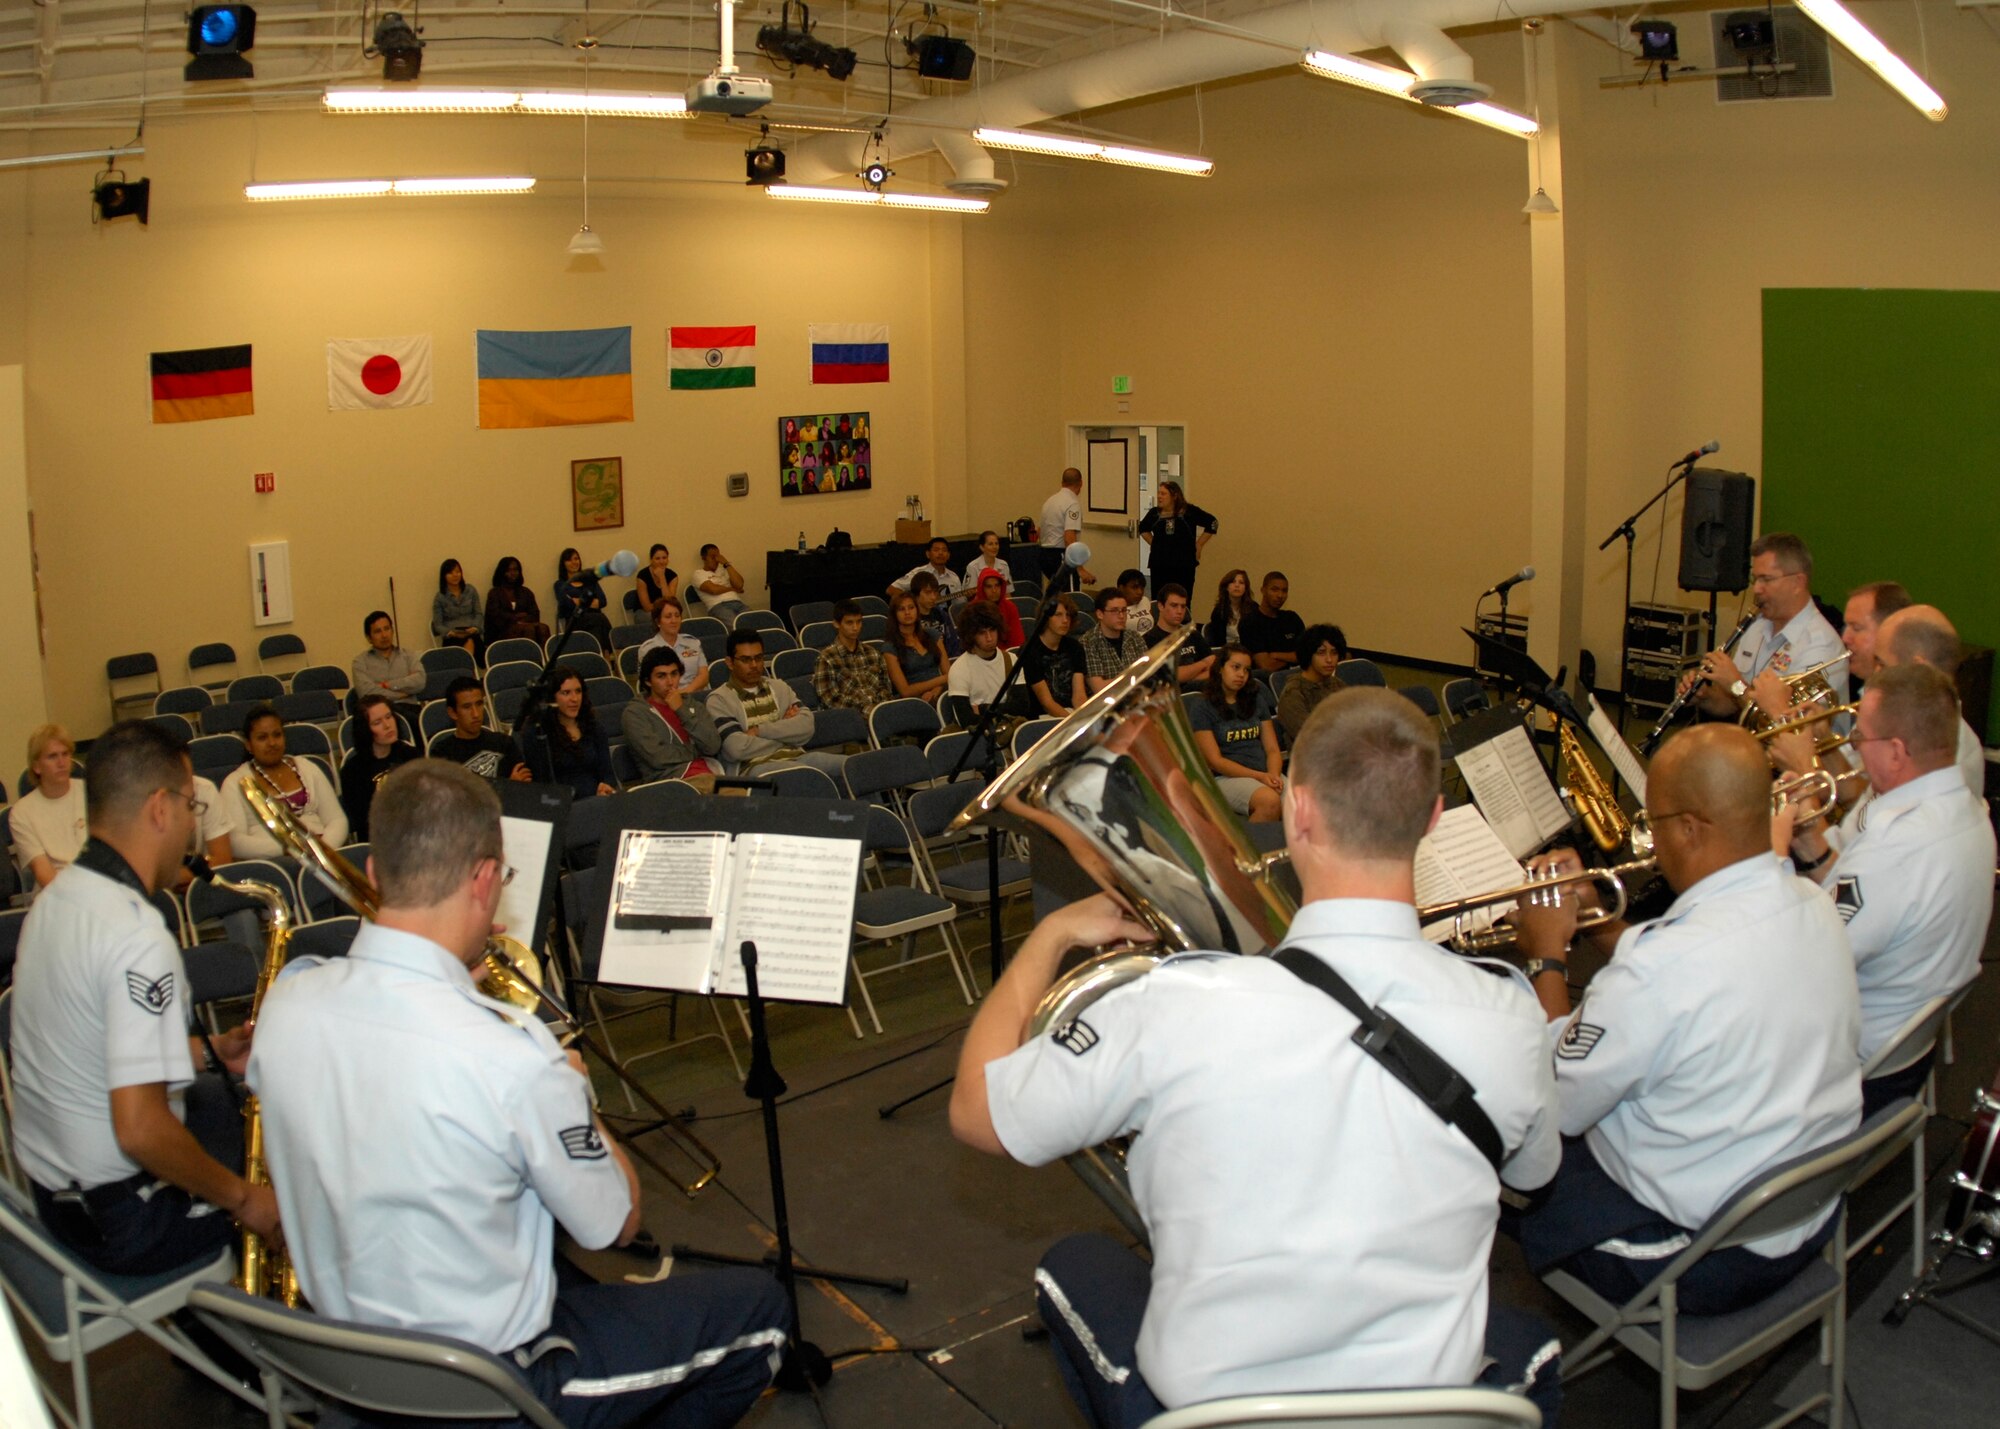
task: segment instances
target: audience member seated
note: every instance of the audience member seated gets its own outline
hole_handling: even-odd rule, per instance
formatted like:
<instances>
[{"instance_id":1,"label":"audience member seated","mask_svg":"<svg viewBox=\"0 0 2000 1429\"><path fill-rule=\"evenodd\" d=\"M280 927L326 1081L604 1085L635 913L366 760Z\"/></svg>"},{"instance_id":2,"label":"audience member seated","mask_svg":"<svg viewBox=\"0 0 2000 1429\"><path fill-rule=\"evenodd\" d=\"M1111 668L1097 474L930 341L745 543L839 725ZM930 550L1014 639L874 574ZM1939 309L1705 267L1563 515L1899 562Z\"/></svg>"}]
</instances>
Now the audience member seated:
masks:
<instances>
[{"instance_id":1,"label":"audience member seated","mask_svg":"<svg viewBox=\"0 0 2000 1429\"><path fill-rule=\"evenodd\" d=\"M909 593L916 600L919 613L919 624L927 636L938 641L950 657L957 658L964 650L954 621L947 617L947 608L943 604L942 591L934 577L927 571L920 571L912 577Z\"/></svg>"},{"instance_id":2,"label":"audience member seated","mask_svg":"<svg viewBox=\"0 0 2000 1429\"><path fill-rule=\"evenodd\" d=\"M348 754L340 769L340 801L349 821L350 840L360 842L369 839L368 814L378 785L397 767L419 757L419 750L402 739L394 708L385 696L373 692L358 700L360 725L365 737Z\"/></svg>"},{"instance_id":3,"label":"audience member seated","mask_svg":"<svg viewBox=\"0 0 2000 1429\"><path fill-rule=\"evenodd\" d=\"M487 697L483 686L473 677L460 676L448 685L444 701L454 726L449 738L438 740L430 755L464 765L478 776L496 781L506 779L518 782L532 782L533 774L522 760L512 739L485 727Z\"/></svg>"},{"instance_id":4,"label":"audience member seated","mask_svg":"<svg viewBox=\"0 0 2000 1429\"><path fill-rule=\"evenodd\" d=\"M998 532L986 529L979 537L979 555L966 567L962 585L976 589L980 577L988 570L996 571L1011 584L1012 579L1010 564L999 555L1003 543Z\"/></svg>"},{"instance_id":5,"label":"audience member seated","mask_svg":"<svg viewBox=\"0 0 2000 1429\"><path fill-rule=\"evenodd\" d=\"M1216 599L1203 632L1213 647L1242 643L1241 621L1254 608L1247 571L1242 568L1234 568L1227 572L1218 583Z\"/></svg>"},{"instance_id":6,"label":"audience member seated","mask_svg":"<svg viewBox=\"0 0 2000 1429\"><path fill-rule=\"evenodd\" d=\"M890 599L889 653L885 660L896 696L920 698L935 704L947 687L950 658L941 641L924 630L921 623L918 602L908 592L898 591Z\"/></svg>"},{"instance_id":7,"label":"audience member seated","mask_svg":"<svg viewBox=\"0 0 2000 1429\"><path fill-rule=\"evenodd\" d=\"M636 577L638 601L642 610L648 617L652 616L663 598L679 596L679 576L669 565L670 550L665 544L654 543L650 549L648 566L640 570Z\"/></svg>"},{"instance_id":8,"label":"audience member seated","mask_svg":"<svg viewBox=\"0 0 2000 1429\"><path fill-rule=\"evenodd\" d=\"M274 799L287 804L304 828L334 849L350 841L348 817L329 778L314 760L287 756L283 718L270 706L260 706L248 715L243 732L251 759L226 776L221 785L221 796L228 805L234 853L239 858L271 859L286 856L286 851L251 808L243 790L253 783Z\"/></svg>"},{"instance_id":9,"label":"audience member seated","mask_svg":"<svg viewBox=\"0 0 2000 1429\"><path fill-rule=\"evenodd\" d=\"M961 584L960 576L949 566L951 556L949 542L940 536L929 541L927 548L927 564L918 566L893 582L890 591L910 591L912 579L922 573L931 574L937 581L944 596L948 598L957 595Z\"/></svg>"},{"instance_id":10,"label":"audience member seated","mask_svg":"<svg viewBox=\"0 0 2000 1429\"><path fill-rule=\"evenodd\" d=\"M1119 575L1116 585L1127 601L1127 631L1143 639L1154 629L1155 619L1147 593L1147 576L1137 568L1128 568Z\"/></svg>"},{"instance_id":11,"label":"audience member seated","mask_svg":"<svg viewBox=\"0 0 2000 1429\"><path fill-rule=\"evenodd\" d=\"M460 562L455 559L446 559L440 565L438 591L434 597L431 624L432 635L439 646L457 645L471 653L476 662L484 657L483 608L478 592L466 584Z\"/></svg>"},{"instance_id":12,"label":"audience member seated","mask_svg":"<svg viewBox=\"0 0 2000 1429\"><path fill-rule=\"evenodd\" d=\"M216 784L199 775L194 775L194 798L200 808L197 812L197 829L189 848L189 855L203 857L212 869L235 861L232 839L233 828L231 806L235 801L224 801ZM193 880L193 870L184 864L176 884L176 889L184 889Z\"/></svg>"},{"instance_id":13,"label":"audience member seated","mask_svg":"<svg viewBox=\"0 0 2000 1429\"><path fill-rule=\"evenodd\" d=\"M1283 777L1283 757L1275 730L1269 690L1252 678L1250 655L1241 646L1226 646L1202 696L1187 702L1197 744L1232 810L1254 822L1274 822L1280 818Z\"/></svg>"},{"instance_id":14,"label":"audience member seated","mask_svg":"<svg viewBox=\"0 0 2000 1429\"><path fill-rule=\"evenodd\" d=\"M1178 652L1177 676L1180 685L1200 688L1206 684L1214 664L1214 652L1200 629L1189 622L1189 595L1186 589L1176 584L1169 584L1161 589L1159 596L1159 622L1146 637L1148 649L1186 629L1187 635Z\"/></svg>"},{"instance_id":15,"label":"audience member seated","mask_svg":"<svg viewBox=\"0 0 2000 1429\"><path fill-rule=\"evenodd\" d=\"M608 648L610 641L609 621L605 613L606 598L596 575L585 567L579 551L573 547L564 549L559 558L559 577L554 588L559 628L587 633L594 637L602 648Z\"/></svg>"},{"instance_id":16,"label":"audience member seated","mask_svg":"<svg viewBox=\"0 0 2000 1429\"><path fill-rule=\"evenodd\" d=\"M745 578L713 543L701 547L702 571L695 576L695 587L708 615L730 626L746 606L741 596L745 588Z\"/></svg>"},{"instance_id":17,"label":"audience member seated","mask_svg":"<svg viewBox=\"0 0 2000 1429\"><path fill-rule=\"evenodd\" d=\"M24 884L32 891L47 887L62 869L75 860L87 837L85 781L72 776L75 746L61 725L49 724L37 728L28 738L27 755L31 789L12 805L11 832Z\"/></svg>"},{"instance_id":18,"label":"audience member seated","mask_svg":"<svg viewBox=\"0 0 2000 1429\"><path fill-rule=\"evenodd\" d=\"M525 721L518 738L523 758L537 780L567 785L576 799L617 793L608 738L592 710L582 677L570 666L558 663L549 672L550 704L531 721Z\"/></svg>"},{"instance_id":19,"label":"audience member seated","mask_svg":"<svg viewBox=\"0 0 2000 1429\"><path fill-rule=\"evenodd\" d=\"M845 763L844 755L805 749L815 732L814 714L799 703L784 680L766 676L763 640L756 631L731 631L727 641L728 679L710 694L707 707L723 740L722 756L746 772L783 763L801 762L817 767L839 779Z\"/></svg>"},{"instance_id":20,"label":"audience member seated","mask_svg":"<svg viewBox=\"0 0 2000 1429\"><path fill-rule=\"evenodd\" d=\"M1146 647L1143 638L1128 630L1129 611L1124 594L1115 587L1099 598L1094 625L1078 641L1084 653L1088 691L1095 693L1133 662L1143 656Z\"/></svg>"},{"instance_id":21,"label":"audience member seated","mask_svg":"<svg viewBox=\"0 0 2000 1429\"><path fill-rule=\"evenodd\" d=\"M981 576L973 602L990 609L1001 623L1001 646L1007 649L1019 649L1028 642L1019 608L1012 599L1007 581L996 572L988 572Z\"/></svg>"},{"instance_id":22,"label":"audience member seated","mask_svg":"<svg viewBox=\"0 0 2000 1429\"><path fill-rule=\"evenodd\" d=\"M541 644L549 638L549 627L541 620L538 604L532 591L524 583L521 563L517 557L504 556L496 565L485 606L485 631L488 644L506 638L526 638Z\"/></svg>"},{"instance_id":23,"label":"audience member seated","mask_svg":"<svg viewBox=\"0 0 2000 1429\"><path fill-rule=\"evenodd\" d=\"M850 598L835 603L836 639L820 651L813 675L813 686L823 706L864 711L894 696L885 656L861 640L865 612Z\"/></svg>"},{"instance_id":24,"label":"audience member seated","mask_svg":"<svg viewBox=\"0 0 2000 1429\"><path fill-rule=\"evenodd\" d=\"M677 778L695 785L703 793L712 792L722 749L722 738L703 698L690 698L681 687L682 667L680 657L671 646L659 646L647 654L640 665L642 699L628 701L620 711L621 726L644 781Z\"/></svg>"},{"instance_id":25,"label":"audience member seated","mask_svg":"<svg viewBox=\"0 0 2000 1429\"><path fill-rule=\"evenodd\" d=\"M1305 630L1297 646L1298 670L1286 683L1277 703L1277 718L1287 749L1295 742L1309 715L1325 698L1344 686L1335 673L1339 663L1349 657L1343 632L1336 625L1317 624Z\"/></svg>"},{"instance_id":26,"label":"audience member seated","mask_svg":"<svg viewBox=\"0 0 2000 1429\"><path fill-rule=\"evenodd\" d=\"M370 646L355 657L351 667L352 681L351 698L357 702L369 694L380 694L399 707L405 717L415 721L428 676L415 654L397 645L394 622L387 612L377 610L369 613L364 622L364 630Z\"/></svg>"},{"instance_id":27,"label":"audience member seated","mask_svg":"<svg viewBox=\"0 0 2000 1429\"><path fill-rule=\"evenodd\" d=\"M1270 671L1297 667L1299 660L1297 649L1305 627L1296 613L1284 609L1289 594L1289 582L1283 572L1274 570L1265 576L1261 586L1259 603L1241 617L1241 644L1252 656L1256 669Z\"/></svg>"},{"instance_id":28,"label":"audience member seated","mask_svg":"<svg viewBox=\"0 0 2000 1429\"><path fill-rule=\"evenodd\" d=\"M1039 637L1027 643L1021 656L1024 666L1022 678L1027 683L1038 714L1056 717L1068 716L1086 697L1085 674L1086 660L1081 644L1069 634L1078 616L1075 604L1065 591L1049 597Z\"/></svg>"},{"instance_id":29,"label":"audience member seated","mask_svg":"<svg viewBox=\"0 0 2000 1429\"><path fill-rule=\"evenodd\" d=\"M985 605L971 604L961 614L962 639L967 652L950 663L946 692L967 699L976 713L983 711L998 695L1014 663L1014 658L999 646L1001 632L998 618ZM1020 693L1022 688L1017 681L1015 692Z\"/></svg>"},{"instance_id":30,"label":"audience member seated","mask_svg":"<svg viewBox=\"0 0 2000 1429\"><path fill-rule=\"evenodd\" d=\"M711 671L701 643L696 637L682 633L684 611L681 600L675 594L661 597L654 607L653 621L656 634L638 646L637 659L642 670L647 656L657 649L670 647L679 657L682 675L679 689L684 695L704 692L710 687Z\"/></svg>"}]
</instances>

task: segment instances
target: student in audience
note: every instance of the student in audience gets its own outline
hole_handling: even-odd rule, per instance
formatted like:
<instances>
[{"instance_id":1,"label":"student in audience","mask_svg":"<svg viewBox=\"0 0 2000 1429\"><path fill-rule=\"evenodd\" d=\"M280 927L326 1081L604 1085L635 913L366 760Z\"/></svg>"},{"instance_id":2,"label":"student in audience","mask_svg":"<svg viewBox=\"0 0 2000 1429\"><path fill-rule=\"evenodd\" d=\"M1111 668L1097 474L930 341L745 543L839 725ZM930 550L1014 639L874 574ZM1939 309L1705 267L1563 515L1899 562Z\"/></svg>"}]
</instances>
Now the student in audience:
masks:
<instances>
[{"instance_id":1,"label":"student in audience","mask_svg":"<svg viewBox=\"0 0 2000 1429\"><path fill-rule=\"evenodd\" d=\"M928 571L921 571L912 577L909 593L916 601L920 628L931 638L940 642L949 657L956 659L964 650L955 622L947 616L941 589L936 580Z\"/></svg>"},{"instance_id":2,"label":"student in audience","mask_svg":"<svg viewBox=\"0 0 2000 1429\"><path fill-rule=\"evenodd\" d=\"M194 798L201 808L198 813L196 834L191 841L189 854L204 857L211 868L219 868L234 861L232 807L236 801L224 801L216 784L197 774L194 778ZM193 870L184 864L175 887L183 891L193 880Z\"/></svg>"},{"instance_id":3,"label":"student in audience","mask_svg":"<svg viewBox=\"0 0 2000 1429\"><path fill-rule=\"evenodd\" d=\"M1304 632L1297 646L1298 670L1286 683L1277 703L1276 717L1287 749L1296 740L1307 718L1320 702L1344 686L1336 674L1339 663L1347 658L1348 648L1341 628L1328 624L1315 624Z\"/></svg>"},{"instance_id":4,"label":"student in audience","mask_svg":"<svg viewBox=\"0 0 2000 1429\"><path fill-rule=\"evenodd\" d=\"M962 638L967 653L951 662L948 674L947 693L967 699L976 714L996 699L1015 659L1000 647L1000 621L985 605L975 603L967 606L960 618Z\"/></svg>"},{"instance_id":5,"label":"student in audience","mask_svg":"<svg viewBox=\"0 0 2000 1429\"><path fill-rule=\"evenodd\" d=\"M601 648L608 648L610 639L609 621L605 614L606 598L596 574L585 568L579 551L573 547L564 549L559 558L559 577L554 588L558 620L570 630L588 633L597 640Z\"/></svg>"},{"instance_id":6,"label":"student in audience","mask_svg":"<svg viewBox=\"0 0 2000 1429\"><path fill-rule=\"evenodd\" d=\"M936 579L943 595L948 598L957 594L961 584L959 575L950 568L951 553L948 540L937 536L929 542L927 548L927 564L918 566L892 583L890 591L909 591L913 577L927 572Z\"/></svg>"},{"instance_id":7,"label":"student in audience","mask_svg":"<svg viewBox=\"0 0 2000 1429\"><path fill-rule=\"evenodd\" d=\"M451 737L439 740L429 754L461 764L479 776L496 781L504 779L531 783L533 774L522 760L512 739L485 727L487 696L482 685L470 676L459 676L448 685L444 701L454 726Z\"/></svg>"},{"instance_id":8,"label":"student in audience","mask_svg":"<svg viewBox=\"0 0 2000 1429\"><path fill-rule=\"evenodd\" d=\"M356 747L349 752L340 769L340 801L349 821L351 841L368 840L368 814L378 785L397 767L419 757L419 751L403 739L394 709L387 697L373 692L358 700L361 738Z\"/></svg>"},{"instance_id":9,"label":"student in audience","mask_svg":"<svg viewBox=\"0 0 2000 1429\"><path fill-rule=\"evenodd\" d=\"M950 658L941 641L930 635L922 628L917 601L908 592L898 591L890 598L888 671L896 696L922 698L935 705L947 687Z\"/></svg>"},{"instance_id":10,"label":"student in audience","mask_svg":"<svg viewBox=\"0 0 2000 1429\"><path fill-rule=\"evenodd\" d=\"M799 703L784 680L766 676L763 640L755 630L731 631L726 643L728 679L711 693L707 705L723 738L723 756L747 771L793 762L809 764L839 779L845 763L845 755L805 749L815 731L814 714Z\"/></svg>"},{"instance_id":11,"label":"student in audience","mask_svg":"<svg viewBox=\"0 0 2000 1429\"><path fill-rule=\"evenodd\" d=\"M1127 631L1144 639L1154 627L1155 619L1147 593L1147 576L1137 568L1128 568L1119 575L1116 585L1127 601Z\"/></svg>"},{"instance_id":12,"label":"student in audience","mask_svg":"<svg viewBox=\"0 0 2000 1429\"><path fill-rule=\"evenodd\" d=\"M1218 583L1217 596L1204 633L1211 646L1219 646L1240 643L1242 618L1253 608L1247 571L1242 568L1234 568L1225 574Z\"/></svg>"},{"instance_id":13,"label":"student in audience","mask_svg":"<svg viewBox=\"0 0 2000 1429\"><path fill-rule=\"evenodd\" d=\"M549 671L548 680L553 692L548 707L520 732L520 745L524 760L538 781L568 785L576 799L617 793L607 735L592 710L581 675L569 665L557 664Z\"/></svg>"},{"instance_id":14,"label":"student in audience","mask_svg":"<svg viewBox=\"0 0 2000 1429\"><path fill-rule=\"evenodd\" d=\"M699 639L682 632L683 606L678 596L669 594L661 598L654 607L653 617L656 634L639 646L637 658L642 669L648 654L663 647L673 649L679 658L681 671L680 689L684 695L706 692L712 679L709 665Z\"/></svg>"},{"instance_id":15,"label":"student in audience","mask_svg":"<svg viewBox=\"0 0 2000 1429\"><path fill-rule=\"evenodd\" d=\"M1213 668L1214 652L1200 629L1189 622L1189 592L1175 583L1161 587L1159 594L1159 624L1145 637L1149 648L1186 630L1188 635L1178 651L1177 681L1184 686L1204 687Z\"/></svg>"},{"instance_id":16,"label":"student in audience","mask_svg":"<svg viewBox=\"0 0 2000 1429\"><path fill-rule=\"evenodd\" d=\"M431 624L432 635L439 645L458 645L473 655L476 662L483 658L482 605L478 592L467 585L459 561L447 558L440 566L438 592L434 597Z\"/></svg>"},{"instance_id":17,"label":"student in audience","mask_svg":"<svg viewBox=\"0 0 2000 1429\"><path fill-rule=\"evenodd\" d=\"M80 853L87 836L86 792L83 779L73 777L74 744L62 726L48 723L31 732L27 745L28 775L32 788L12 805L11 830L20 869L31 892L46 887Z\"/></svg>"},{"instance_id":18,"label":"student in audience","mask_svg":"<svg viewBox=\"0 0 2000 1429\"><path fill-rule=\"evenodd\" d=\"M1189 702L1188 709L1197 744L1232 810L1254 822L1274 822L1280 818L1283 786L1283 757L1275 730L1269 690L1252 678L1250 654L1240 646L1227 646L1201 697Z\"/></svg>"},{"instance_id":19,"label":"student in audience","mask_svg":"<svg viewBox=\"0 0 2000 1429\"><path fill-rule=\"evenodd\" d=\"M1288 579L1282 571L1274 570L1266 574L1261 585L1259 603L1241 617L1241 644L1252 656L1256 668L1267 672L1296 667L1299 662L1298 645L1304 633L1304 624L1298 614L1284 609L1289 591Z\"/></svg>"},{"instance_id":20,"label":"student in audience","mask_svg":"<svg viewBox=\"0 0 2000 1429\"><path fill-rule=\"evenodd\" d=\"M1082 646L1069 634L1078 616L1075 604L1066 591L1050 596L1039 638L1028 642L1021 657L1024 664L1023 675L1039 713L1056 717L1068 716L1086 697L1085 676L1086 661Z\"/></svg>"},{"instance_id":21,"label":"student in audience","mask_svg":"<svg viewBox=\"0 0 2000 1429\"><path fill-rule=\"evenodd\" d=\"M224 778L220 794L229 805L233 847L237 858L277 858L288 854L249 805L244 789L253 783L271 797L288 805L303 827L333 849L349 842L350 824L331 781L319 764L309 757L294 758L287 756L284 721L268 704L254 709L246 719L243 734L251 759Z\"/></svg>"},{"instance_id":22,"label":"student in audience","mask_svg":"<svg viewBox=\"0 0 2000 1429\"><path fill-rule=\"evenodd\" d=\"M680 685L682 669L679 655L668 645L652 650L641 663L641 699L626 702L620 713L621 726L644 780L675 778L694 784L702 793L712 792L716 775L723 772L720 760L722 738L703 698L690 698Z\"/></svg>"},{"instance_id":23,"label":"student in audience","mask_svg":"<svg viewBox=\"0 0 2000 1429\"><path fill-rule=\"evenodd\" d=\"M641 609L649 617L653 615L663 598L679 596L679 575L668 565L670 554L667 545L656 543L650 549L648 566L637 572L637 594Z\"/></svg>"},{"instance_id":24,"label":"student in audience","mask_svg":"<svg viewBox=\"0 0 2000 1429\"><path fill-rule=\"evenodd\" d=\"M1018 649L1028 642L1019 608L1011 598L1010 587L1006 579L996 572L987 572L980 577L973 603L981 605L992 611L1001 626L1001 646L1007 649Z\"/></svg>"},{"instance_id":25,"label":"student in audience","mask_svg":"<svg viewBox=\"0 0 2000 1429\"><path fill-rule=\"evenodd\" d=\"M989 570L996 571L1011 584L1012 578L1009 563L1000 557L1002 542L999 533L986 529L979 537L979 555L966 567L963 585L976 589L980 577Z\"/></svg>"},{"instance_id":26,"label":"student in audience","mask_svg":"<svg viewBox=\"0 0 2000 1429\"><path fill-rule=\"evenodd\" d=\"M835 603L836 639L819 652L812 683L822 705L828 708L846 708L864 711L895 696L884 655L861 640L865 612L853 599L844 599Z\"/></svg>"},{"instance_id":27,"label":"student in audience","mask_svg":"<svg viewBox=\"0 0 2000 1429\"><path fill-rule=\"evenodd\" d=\"M379 694L397 704L408 718L415 720L427 677L417 657L397 644L394 622L386 611L377 610L369 612L364 621L364 631L370 646L354 658L351 666L353 699L357 700L371 694Z\"/></svg>"},{"instance_id":28,"label":"student in audience","mask_svg":"<svg viewBox=\"0 0 2000 1429\"><path fill-rule=\"evenodd\" d=\"M701 547L702 570L695 578L695 587L709 616L720 620L729 627L745 607L742 594L745 589L745 578L713 543Z\"/></svg>"},{"instance_id":29,"label":"student in audience","mask_svg":"<svg viewBox=\"0 0 2000 1429\"><path fill-rule=\"evenodd\" d=\"M1078 641L1085 654L1087 686L1091 694L1096 692L1145 653L1144 639L1128 630L1128 608L1124 594L1115 588L1099 598L1094 625Z\"/></svg>"},{"instance_id":30,"label":"student in audience","mask_svg":"<svg viewBox=\"0 0 2000 1429\"><path fill-rule=\"evenodd\" d=\"M525 638L541 643L549 639L549 627L541 621L538 604L532 591L524 583L521 563L517 557L504 556L496 565L486 602L485 613L486 638L489 643L504 638Z\"/></svg>"}]
</instances>

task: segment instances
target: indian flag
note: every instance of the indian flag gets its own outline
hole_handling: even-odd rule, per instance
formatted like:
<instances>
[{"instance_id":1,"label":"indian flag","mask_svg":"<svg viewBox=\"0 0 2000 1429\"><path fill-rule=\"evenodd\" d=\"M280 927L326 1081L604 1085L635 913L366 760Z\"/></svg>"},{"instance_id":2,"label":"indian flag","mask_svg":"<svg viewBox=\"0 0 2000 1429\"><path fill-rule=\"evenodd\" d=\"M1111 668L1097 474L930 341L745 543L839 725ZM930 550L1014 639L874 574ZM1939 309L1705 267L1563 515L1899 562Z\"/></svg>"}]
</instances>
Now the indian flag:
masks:
<instances>
[{"instance_id":1,"label":"indian flag","mask_svg":"<svg viewBox=\"0 0 2000 1429\"><path fill-rule=\"evenodd\" d=\"M670 327L670 390L705 390L755 387L756 329L754 325L733 327Z\"/></svg>"}]
</instances>

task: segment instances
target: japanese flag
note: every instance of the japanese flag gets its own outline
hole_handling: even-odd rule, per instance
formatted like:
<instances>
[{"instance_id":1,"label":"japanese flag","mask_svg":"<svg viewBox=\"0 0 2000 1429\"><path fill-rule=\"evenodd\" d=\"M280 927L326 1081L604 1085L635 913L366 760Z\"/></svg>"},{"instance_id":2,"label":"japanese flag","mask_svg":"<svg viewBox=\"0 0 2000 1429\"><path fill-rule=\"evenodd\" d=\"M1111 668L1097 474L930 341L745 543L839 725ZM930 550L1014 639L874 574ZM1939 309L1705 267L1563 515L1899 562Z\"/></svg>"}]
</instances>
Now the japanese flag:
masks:
<instances>
[{"instance_id":1,"label":"japanese flag","mask_svg":"<svg viewBox=\"0 0 2000 1429\"><path fill-rule=\"evenodd\" d=\"M352 410L423 405L432 403L431 360L431 338L427 335L375 339L337 340L328 342L328 410Z\"/></svg>"}]
</instances>

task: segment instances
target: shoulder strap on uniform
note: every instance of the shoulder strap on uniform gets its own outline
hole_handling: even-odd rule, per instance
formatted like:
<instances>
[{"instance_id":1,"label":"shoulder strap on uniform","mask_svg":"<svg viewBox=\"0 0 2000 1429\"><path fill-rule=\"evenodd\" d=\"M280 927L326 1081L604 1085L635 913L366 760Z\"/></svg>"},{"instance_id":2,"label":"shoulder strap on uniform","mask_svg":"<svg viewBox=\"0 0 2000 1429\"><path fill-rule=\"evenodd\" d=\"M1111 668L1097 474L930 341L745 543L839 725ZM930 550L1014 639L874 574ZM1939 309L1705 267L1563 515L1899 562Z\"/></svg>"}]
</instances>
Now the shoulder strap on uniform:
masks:
<instances>
[{"instance_id":1,"label":"shoulder strap on uniform","mask_svg":"<svg viewBox=\"0 0 2000 1429\"><path fill-rule=\"evenodd\" d=\"M1506 1158L1499 1131L1478 1103L1471 1085L1446 1061L1394 1019L1366 1003L1347 981L1317 958L1297 947L1283 947L1273 955L1274 961L1334 999L1359 1022L1352 1040L1419 1098L1438 1117L1464 1134L1498 1173Z\"/></svg>"}]
</instances>

